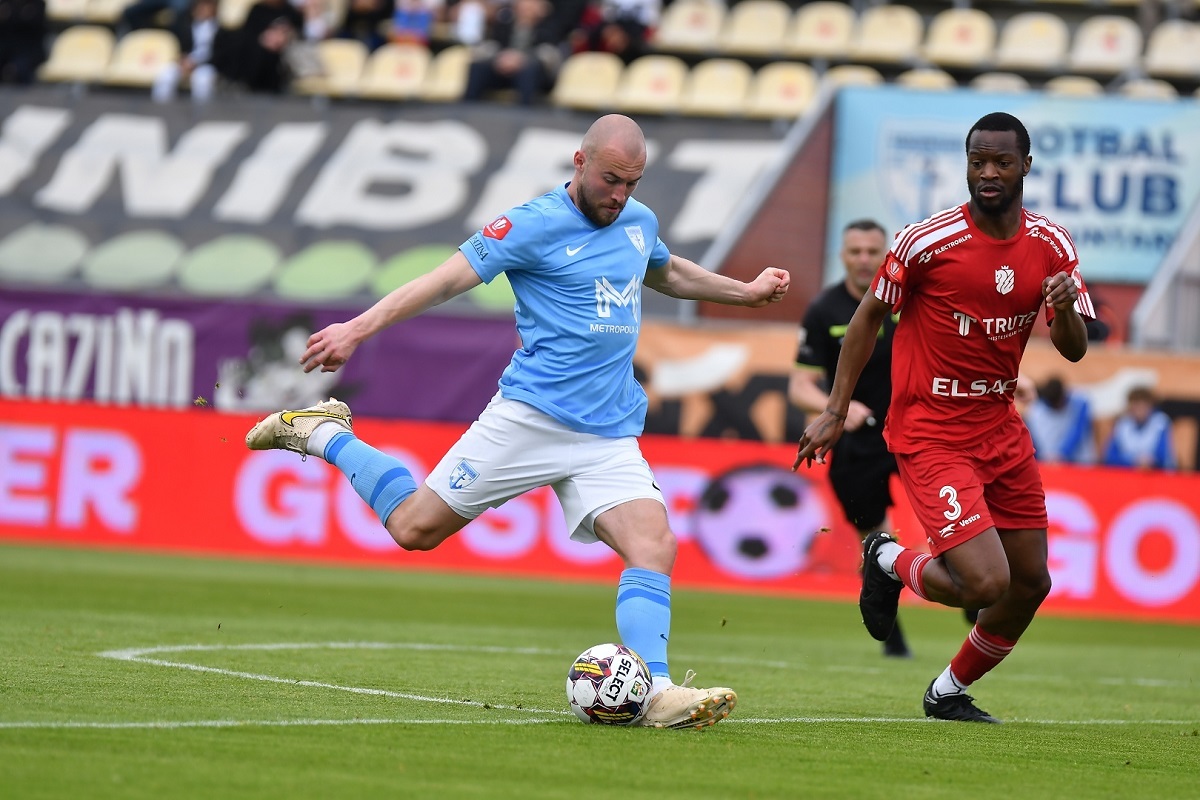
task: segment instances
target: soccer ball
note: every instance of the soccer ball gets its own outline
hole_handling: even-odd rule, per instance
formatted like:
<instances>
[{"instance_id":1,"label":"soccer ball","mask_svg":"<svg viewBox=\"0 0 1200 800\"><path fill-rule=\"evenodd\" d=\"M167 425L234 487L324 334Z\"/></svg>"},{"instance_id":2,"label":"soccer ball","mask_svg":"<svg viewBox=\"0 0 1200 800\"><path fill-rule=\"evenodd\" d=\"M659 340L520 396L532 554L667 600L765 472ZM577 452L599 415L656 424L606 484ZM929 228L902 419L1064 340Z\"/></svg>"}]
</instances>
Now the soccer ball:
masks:
<instances>
[{"instance_id":1,"label":"soccer ball","mask_svg":"<svg viewBox=\"0 0 1200 800\"><path fill-rule=\"evenodd\" d=\"M566 692L571 709L582 722L616 725L632 725L640 719L648 706L651 695L652 678L646 663L632 650L620 644L608 643L590 647L573 660L566 679Z\"/></svg>"}]
</instances>

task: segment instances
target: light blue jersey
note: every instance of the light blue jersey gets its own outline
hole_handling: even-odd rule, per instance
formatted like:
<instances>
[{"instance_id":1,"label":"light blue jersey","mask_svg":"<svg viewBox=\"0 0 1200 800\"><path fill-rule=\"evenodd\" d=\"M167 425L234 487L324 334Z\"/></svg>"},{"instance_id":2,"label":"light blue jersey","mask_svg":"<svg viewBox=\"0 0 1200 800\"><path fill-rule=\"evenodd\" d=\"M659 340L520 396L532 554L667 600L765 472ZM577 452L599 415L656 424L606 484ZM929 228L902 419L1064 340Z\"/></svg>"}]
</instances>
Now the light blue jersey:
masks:
<instances>
[{"instance_id":1,"label":"light blue jersey","mask_svg":"<svg viewBox=\"0 0 1200 800\"><path fill-rule=\"evenodd\" d=\"M484 283L505 272L516 297L515 315L521 344L499 382L502 396L527 403L576 431L611 437L639 435L644 427L647 399L633 375L633 357L641 324L641 287L647 268L661 268L669 262L670 252L658 237L658 220L650 209L631 197L614 223L599 228L576 208L564 185L500 216L459 247Z\"/></svg>"}]
</instances>

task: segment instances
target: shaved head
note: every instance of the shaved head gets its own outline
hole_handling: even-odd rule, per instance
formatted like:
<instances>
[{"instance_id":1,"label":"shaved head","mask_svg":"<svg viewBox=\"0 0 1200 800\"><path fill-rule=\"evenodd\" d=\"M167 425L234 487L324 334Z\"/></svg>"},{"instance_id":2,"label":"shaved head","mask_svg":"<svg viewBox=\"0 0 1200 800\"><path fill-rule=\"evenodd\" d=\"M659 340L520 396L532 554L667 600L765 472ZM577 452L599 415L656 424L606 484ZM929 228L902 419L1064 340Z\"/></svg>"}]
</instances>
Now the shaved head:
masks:
<instances>
[{"instance_id":1,"label":"shaved head","mask_svg":"<svg viewBox=\"0 0 1200 800\"><path fill-rule=\"evenodd\" d=\"M574 156L575 175L568 188L568 193L580 211L597 226L603 227L615 221L642 177L647 157L645 137L637 123L626 115L610 114L599 118L590 126Z\"/></svg>"}]
</instances>

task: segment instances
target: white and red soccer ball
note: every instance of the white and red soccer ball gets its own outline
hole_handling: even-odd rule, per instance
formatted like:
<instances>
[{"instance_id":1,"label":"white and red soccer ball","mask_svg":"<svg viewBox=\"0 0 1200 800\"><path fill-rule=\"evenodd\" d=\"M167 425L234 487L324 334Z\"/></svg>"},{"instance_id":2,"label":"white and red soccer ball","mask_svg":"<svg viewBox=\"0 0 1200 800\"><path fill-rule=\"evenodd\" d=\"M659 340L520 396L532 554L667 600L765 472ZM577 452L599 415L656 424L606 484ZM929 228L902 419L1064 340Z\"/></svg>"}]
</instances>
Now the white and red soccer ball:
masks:
<instances>
[{"instance_id":1,"label":"white and red soccer ball","mask_svg":"<svg viewBox=\"0 0 1200 800\"><path fill-rule=\"evenodd\" d=\"M594 646L581 653L573 662L566 679L566 693L572 711L584 722L614 725L632 725L639 721L649 704L652 692L652 678L646 663L632 650L620 644L608 643Z\"/></svg>"}]
</instances>

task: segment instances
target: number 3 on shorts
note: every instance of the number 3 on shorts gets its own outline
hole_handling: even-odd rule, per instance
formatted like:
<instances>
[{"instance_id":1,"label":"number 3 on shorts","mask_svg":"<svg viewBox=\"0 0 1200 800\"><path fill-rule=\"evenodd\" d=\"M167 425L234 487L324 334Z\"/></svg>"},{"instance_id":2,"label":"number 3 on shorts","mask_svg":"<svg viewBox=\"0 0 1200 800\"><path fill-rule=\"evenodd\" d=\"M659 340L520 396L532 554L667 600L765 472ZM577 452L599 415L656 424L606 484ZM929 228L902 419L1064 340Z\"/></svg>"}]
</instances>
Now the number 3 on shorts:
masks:
<instances>
[{"instance_id":1,"label":"number 3 on shorts","mask_svg":"<svg viewBox=\"0 0 1200 800\"><path fill-rule=\"evenodd\" d=\"M962 510L960 505L957 501L957 492L951 485L944 485L939 492L939 497L946 498L950 509L951 510L942 512L945 518L949 521L957 520L961 516Z\"/></svg>"}]
</instances>

